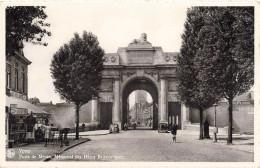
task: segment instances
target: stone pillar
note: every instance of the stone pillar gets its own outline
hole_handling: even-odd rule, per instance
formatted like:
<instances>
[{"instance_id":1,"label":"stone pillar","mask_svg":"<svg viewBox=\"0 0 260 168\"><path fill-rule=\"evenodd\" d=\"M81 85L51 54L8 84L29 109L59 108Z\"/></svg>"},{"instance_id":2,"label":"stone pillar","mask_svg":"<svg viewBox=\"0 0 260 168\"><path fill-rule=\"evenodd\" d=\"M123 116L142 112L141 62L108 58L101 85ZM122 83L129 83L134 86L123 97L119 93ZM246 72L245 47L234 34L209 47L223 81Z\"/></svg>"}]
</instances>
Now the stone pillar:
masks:
<instances>
[{"instance_id":1,"label":"stone pillar","mask_svg":"<svg viewBox=\"0 0 260 168\"><path fill-rule=\"evenodd\" d=\"M186 110L187 112L187 109L183 103L181 103L181 109L183 117L183 121L187 121L188 120Z\"/></svg>"},{"instance_id":2,"label":"stone pillar","mask_svg":"<svg viewBox=\"0 0 260 168\"><path fill-rule=\"evenodd\" d=\"M191 121L189 119L189 112L188 107L187 109L183 103L181 103L181 107L182 117L182 129L186 129L186 124L191 124Z\"/></svg>"},{"instance_id":3,"label":"stone pillar","mask_svg":"<svg viewBox=\"0 0 260 168\"><path fill-rule=\"evenodd\" d=\"M160 81L161 93L160 99L161 97L160 106L160 123L167 123L167 111L166 111L167 109L166 104L167 106L166 93L166 81L165 79L161 79Z\"/></svg>"},{"instance_id":4,"label":"stone pillar","mask_svg":"<svg viewBox=\"0 0 260 168\"><path fill-rule=\"evenodd\" d=\"M98 112L98 99L96 99L98 98L94 99L91 101L92 105L92 118L91 123L98 123L99 121L98 115L99 117Z\"/></svg>"},{"instance_id":5,"label":"stone pillar","mask_svg":"<svg viewBox=\"0 0 260 168\"><path fill-rule=\"evenodd\" d=\"M120 94L119 79L115 79L114 86L114 101L113 116L113 122L114 124L118 124L120 129L121 129L121 125L120 110Z\"/></svg>"}]
</instances>

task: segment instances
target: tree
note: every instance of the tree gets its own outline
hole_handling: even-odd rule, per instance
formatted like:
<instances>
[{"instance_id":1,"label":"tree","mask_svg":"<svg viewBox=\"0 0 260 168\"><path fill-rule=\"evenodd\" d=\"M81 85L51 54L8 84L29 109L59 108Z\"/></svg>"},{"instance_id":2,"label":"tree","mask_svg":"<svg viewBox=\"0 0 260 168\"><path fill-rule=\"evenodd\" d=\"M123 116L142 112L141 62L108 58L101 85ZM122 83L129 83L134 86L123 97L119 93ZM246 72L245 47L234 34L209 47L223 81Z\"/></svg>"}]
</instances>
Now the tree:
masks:
<instances>
[{"instance_id":1,"label":"tree","mask_svg":"<svg viewBox=\"0 0 260 168\"><path fill-rule=\"evenodd\" d=\"M45 7L41 6L14 6L10 7L10 6L6 8L6 49L7 55L12 53L16 50L22 49L23 47L23 41L27 42L31 42L34 44L47 46L47 43L42 42L42 38L46 35L51 36L51 32L45 29L51 25L49 23L45 23L44 21L47 17L47 16L44 11Z\"/></svg>"},{"instance_id":2,"label":"tree","mask_svg":"<svg viewBox=\"0 0 260 168\"><path fill-rule=\"evenodd\" d=\"M36 106L36 104L41 102L40 101L38 98L34 97L35 98L30 98L29 101L31 104L35 104Z\"/></svg>"},{"instance_id":3,"label":"tree","mask_svg":"<svg viewBox=\"0 0 260 168\"><path fill-rule=\"evenodd\" d=\"M177 76L179 82L178 89L178 93L181 100L186 106L191 108L198 109L200 114L200 134L199 139L203 139L203 111L211 106L218 101L219 95L209 84L210 80L203 78L204 74L203 69L200 65L204 60L202 59L200 49L201 51L200 44L201 46L200 35L200 31L204 25L204 21L205 9L200 7L194 7L187 10L187 19L184 26L185 26L184 34L182 36L182 44L181 48L180 53L177 58L178 65Z\"/></svg>"},{"instance_id":4,"label":"tree","mask_svg":"<svg viewBox=\"0 0 260 168\"><path fill-rule=\"evenodd\" d=\"M211 87L218 91L223 97L227 99L229 104L228 113L229 119L228 144L232 144L233 110L232 102L235 96L242 94L249 90L252 86L254 82L254 7L212 7L207 9L207 16L204 20L205 25L204 26L200 33L203 38L199 39L204 43L201 46L201 54L203 62L208 66L204 68L204 79L212 80L210 83Z\"/></svg>"},{"instance_id":5,"label":"tree","mask_svg":"<svg viewBox=\"0 0 260 168\"><path fill-rule=\"evenodd\" d=\"M72 38L68 44L64 44L54 55L52 60L51 67L52 78L54 79L54 85L57 91L62 98L70 102L74 102L76 109L76 139L80 138L79 137L79 111L81 106L86 103L90 100L98 96L99 89L101 82L101 72L103 69L103 61L104 51L99 45L97 37L91 33L84 31L82 37L79 36L79 34L75 33L74 38Z\"/></svg>"}]
</instances>

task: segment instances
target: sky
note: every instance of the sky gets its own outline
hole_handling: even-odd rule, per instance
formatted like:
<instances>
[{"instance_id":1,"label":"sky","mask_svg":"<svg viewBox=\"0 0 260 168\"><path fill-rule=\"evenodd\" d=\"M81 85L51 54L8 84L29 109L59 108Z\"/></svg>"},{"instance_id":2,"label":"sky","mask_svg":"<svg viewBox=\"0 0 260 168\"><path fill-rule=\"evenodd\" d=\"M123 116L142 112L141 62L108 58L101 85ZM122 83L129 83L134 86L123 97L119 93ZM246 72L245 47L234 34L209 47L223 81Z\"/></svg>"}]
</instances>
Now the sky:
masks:
<instances>
[{"instance_id":1,"label":"sky","mask_svg":"<svg viewBox=\"0 0 260 168\"><path fill-rule=\"evenodd\" d=\"M161 46L164 52L179 52L181 45L181 34L183 33L183 29L186 16L187 6L180 6L172 4L122 4L114 4L110 3L106 4L91 3L87 4L73 4L47 5L45 11L48 17L45 21L51 23L50 30L53 36L44 38L44 41L48 42L48 47L33 45L29 43L25 44L24 52L25 56L33 63L28 68L28 87L29 91L28 96L30 98L35 97L39 98L41 102L47 102L51 101L55 103L61 102L60 96L55 91L50 71L50 66L53 55L62 46L72 38L76 32L82 35L83 31L90 31L97 36L101 47L105 50L105 53L116 53L119 47L125 47L134 39L138 39L142 33L147 33L147 40L154 46ZM130 102L133 101L134 96L130 96Z\"/></svg>"}]
</instances>

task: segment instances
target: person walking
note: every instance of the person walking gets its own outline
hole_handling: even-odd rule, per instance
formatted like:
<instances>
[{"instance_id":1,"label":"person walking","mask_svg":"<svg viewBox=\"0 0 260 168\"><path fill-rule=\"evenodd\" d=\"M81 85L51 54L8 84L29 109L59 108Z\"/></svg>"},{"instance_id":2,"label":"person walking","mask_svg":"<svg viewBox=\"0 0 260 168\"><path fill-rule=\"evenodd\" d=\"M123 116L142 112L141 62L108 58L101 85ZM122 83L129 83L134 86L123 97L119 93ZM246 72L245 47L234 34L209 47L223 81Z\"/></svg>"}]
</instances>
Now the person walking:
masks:
<instances>
[{"instance_id":1,"label":"person walking","mask_svg":"<svg viewBox=\"0 0 260 168\"><path fill-rule=\"evenodd\" d=\"M82 132L84 132L85 126L84 122L82 125Z\"/></svg>"},{"instance_id":2,"label":"person walking","mask_svg":"<svg viewBox=\"0 0 260 168\"><path fill-rule=\"evenodd\" d=\"M177 127L176 123L175 125L174 123L171 130L171 132L173 136L173 142L177 143L176 142L177 128Z\"/></svg>"},{"instance_id":3,"label":"person walking","mask_svg":"<svg viewBox=\"0 0 260 168\"><path fill-rule=\"evenodd\" d=\"M35 133L36 142L38 142L42 141L43 137L43 134L41 129L40 128L39 126Z\"/></svg>"},{"instance_id":4,"label":"person walking","mask_svg":"<svg viewBox=\"0 0 260 168\"><path fill-rule=\"evenodd\" d=\"M125 123L124 126L124 130L126 131L128 127L127 123Z\"/></svg>"},{"instance_id":5,"label":"person walking","mask_svg":"<svg viewBox=\"0 0 260 168\"><path fill-rule=\"evenodd\" d=\"M55 134L54 127L53 123L52 125L51 123L50 134L49 140L52 142L53 142Z\"/></svg>"},{"instance_id":6,"label":"person walking","mask_svg":"<svg viewBox=\"0 0 260 168\"><path fill-rule=\"evenodd\" d=\"M47 145L49 141L50 136L50 132L51 126L50 127L48 123L45 125L40 126L43 128L44 128L44 135L45 143L44 147L47 147Z\"/></svg>"}]
</instances>

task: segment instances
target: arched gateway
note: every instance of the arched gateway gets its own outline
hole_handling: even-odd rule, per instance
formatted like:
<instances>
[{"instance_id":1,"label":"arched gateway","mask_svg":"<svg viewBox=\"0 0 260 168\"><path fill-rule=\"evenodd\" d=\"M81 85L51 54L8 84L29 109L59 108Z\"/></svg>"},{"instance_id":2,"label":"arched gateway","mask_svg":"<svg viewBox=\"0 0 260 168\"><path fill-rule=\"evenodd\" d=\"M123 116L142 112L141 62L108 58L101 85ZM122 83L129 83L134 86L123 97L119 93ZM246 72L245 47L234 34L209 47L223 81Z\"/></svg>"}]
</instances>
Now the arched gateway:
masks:
<instances>
[{"instance_id":1,"label":"arched gateway","mask_svg":"<svg viewBox=\"0 0 260 168\"><path fill-rule=\"evenodd\" d=\"M190 123L188 111L182 103L177 98L177 92L176 88L177 84L176 75L176 66L177 68L176 60L177 52L163 52L161 47L153 47L147 40L145 32L140 39L133 40L127 47L120 47L116 53L109 53L105 55L104 69L102 72L102 81L101 88L98 99L92 100L92 122L96 123L98 122L105 128L109 127L109 124L113 123L117 123L121 130L123 123L128 122L127 105L127 99L130 93L135 90L145 90L150 93L153 100L153 125L155 129L157 128L159 123L178 123L179 127L180 128L184 129L186 123Z\"/></svg>"}]
</instances>

